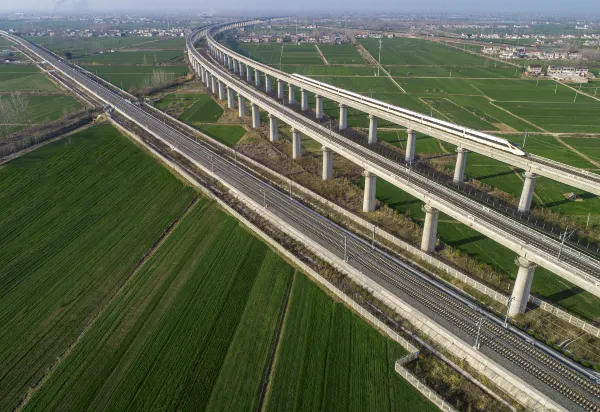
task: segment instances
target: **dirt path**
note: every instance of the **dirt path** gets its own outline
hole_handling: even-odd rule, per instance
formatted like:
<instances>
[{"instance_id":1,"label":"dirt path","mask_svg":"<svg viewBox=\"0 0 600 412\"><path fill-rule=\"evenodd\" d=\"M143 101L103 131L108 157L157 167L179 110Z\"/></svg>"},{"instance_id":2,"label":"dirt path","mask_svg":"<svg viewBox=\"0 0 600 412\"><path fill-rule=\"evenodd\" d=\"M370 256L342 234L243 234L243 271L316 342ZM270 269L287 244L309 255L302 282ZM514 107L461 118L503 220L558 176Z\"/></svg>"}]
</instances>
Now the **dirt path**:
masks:
<instances>
[{"instance_id":1,"label":"dirt path","mask_svg":"<svg viewBox=\"0 0 600 412\"><path fill-rule=\"evenodd\" d=\"M592 159L588 156L576 149L572 146L565 142L558 136L554 136L555 139L560 143L578 155L592 164L597 167L600 167L600 162L597 161Z\"/></svg>"},{"instance_id":2,"label":"dirt path","mask_svg":"<svg viewBox=\"0 0 600 412\"><path fill-rule=\"evenodd\" d=\"M319 45L315 44L315 48L316 48L321 58L325 65L329 65L329 63L318 46Z\"/></svg>"}]
</instances>

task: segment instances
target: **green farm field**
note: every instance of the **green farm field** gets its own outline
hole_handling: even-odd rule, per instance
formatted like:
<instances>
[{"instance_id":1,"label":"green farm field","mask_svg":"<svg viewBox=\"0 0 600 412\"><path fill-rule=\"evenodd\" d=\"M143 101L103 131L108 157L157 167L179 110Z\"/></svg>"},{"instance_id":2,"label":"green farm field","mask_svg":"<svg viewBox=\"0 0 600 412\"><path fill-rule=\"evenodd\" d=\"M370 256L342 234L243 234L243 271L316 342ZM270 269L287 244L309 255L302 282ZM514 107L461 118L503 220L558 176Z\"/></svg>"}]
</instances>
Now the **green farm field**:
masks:
<instances>
[{"instance_id":1,"label":"green farm field","mask_svg":"<svg viewBox=\"0 0 600 412\"><path fill-rule=\"evenodd\" d=\"M434 410L433 406L424 400L403 380L394 372L394 361L405 354L404 350L394 342L381 336L378 332L356 317L340 303L335 303L303 276L296 276L282 337L274 367L273 379L266 403L266 411L424 411Z\"/></svg>"},{"instance_id":2,"label":"green farm field","mask_svg":"<svg viewBox=\"0 0 600 412\"><path fill-rule=\"evenodd\" d=\"M0 126L5 134L12 133L30 125L39 124L59 119L65 115L81 109L82 107L81 103L71 95L61 94L44 95L30 94L20 95L26 108L16 119L3 123L0 120ZM0 94L0 102L6 101L12 107L12 96Z\"/></svg>"},{"instance_id":3,"label":"green farm field","mask_svg":"<svg viewBox=\"0 0 600 412\"><path fill-rule=\"evenodd\" d=\"M288 43L283 45L281 59L281 64L324 64L314 44L290 44Z\"/></svg>"},{"instance_id":4,"label":"green farm field","mask_svg":"<svg viewBox=\"0 0 600 412\"><path fill-rule=\"evenodd\" d=\"M327 60L329 64L365 64L365 61L353 45L349 44L330 45L324 44L317 45Z\"/></svg>"},{"instance_id":5,"label":"green farm field","mask_svg":"<svg viewBox=\"0 0 600 412\"><path fill-rule=\"evenodd\" d=\"M185 122L192 123L208 123L215 122L220 118L223 113L223 109L207 94L197 94L194 99L192 104L179 116L179 119Z\"/></svg>"},{"instance_id":6,"label":"green farm field","mask_svg":"<svg viewBox=\"0 0 600 412\"><path fill-rule=\"evenodd\" d=\"M41 93L46 92L57 92L61 90L33 65L0 65L0 92L37 92Z\"/></svg>"},{"instance_id":7,"label":"green farm field","mask_svg":"<svg viewBox=\"0 0 600 412\"><path fill-rule=\"evenodd\" d=\"M238 125L210 124L194 124L194 126L204 133L226 145L232 147L236 145L245 134L246 136L247 130L243 127Z\"/></svg>"},{"instance_id":8,"label":"green farm field","mask_svg":"<svg viewBox=\"0 0 600 412\"><path fill-rule=\"evenodd\" d=\"M82 57L77 59L78 63L86 66L93 65L177 65L181 65L184 61L183 50L179 51L162 51L147 50L143 51L133 51L109 52Z\"/></svg>"},{"instance_id":9,"label":"green farm field","mask_svg":"<svg viewBox=\"0 0 600 412\"><path fill-rule=\"evenodd\" d=\"M434 42L420 39L404 38L382 39L381 64L386 65L411 65L434 66L494 66L494 62L482 56L472 54ZM369 52L373 56L377 58L378 54L379 43L379 39L361 39L360 42Z\"/></svg>"},{"instance_id":10,"label":"green farm field","mask_svg":"<svg viewBox=\"0 0 600 412\"><path fill-rule=\"evenodd\" d=\"M144 37L92 37L82 38L52 37L47 36L45 37L28 37L27 40L45 47L56 53L60 53L69 50L75 55L86 55L101 51L106 51L114 49L134 47L139 48L145 45L157 43L158 38Z\"/></svg>"},{"instance_id":11,"label":"green farm field","mask_svg":"<svg viewBox=\"0 0 600 412\"><path fill-rule=\"evenodd\" d=\"M144 87L152 77L153 72L157 71L164 73L167 79L174 79L178 77L186 75L189 71L188 66L140 66L134 65L126 66L108 65L106 66L94 65L86 67L90 72L94 73L105 80L113 84L126 90L135 89Z\"/></svg>"},{"instance_id":12,"label":"green farm field","mask_svg":"<svg viewBox=\"0 0 600 412\"><path fill-rule=\"evenodd\" d=\"M138 262L177 217L181 215L195 194L109 125L98 125L40 148L0 167L0 209L4 218L0 220L0 240L3 252L0 256L0 319L3 325L0 337L0 410L13 410L31 387L37 383L120 288Z\"/></svg>"},{"instance_id":13,"label":"green farm field","mask_svg":"<svg viewBox=\"0 0 600 412\"><path fill-rule=\"evenodd\" d=\"M297 403L294 410L350 410L434 410L432 406L394 372L394 361L405 353L398 345L385 338L339 303L334 303L328 296L301 274L295 274L291 267L212 203L202 198L187 214L157 251L124 285L27 403L23 410L107 409L112 410L134 409L138 410L161 409L247 411L259 408L266 373L271 374L272 386L266 396L270 410L279 410L278 404L288 396L290 374L280 375L291 365L299 365L303 373L294 385L294 396L317 401L309 404ZM311 337L322 337L303 347L310 355L297 358L298 338L302 341ZM272 370L266 369L271 353L280 353ZM280 321L288 296L291 300L282 326ZM315 361L327 368L315 371L310 367ZM348 396L340 388L350 388ZM280 326L286 332L279 338Z\"/></svg>"},{"instance_id":14,"label":"green farm field","mask_svg":"<svg viewBox=\"0 0 600 412\"><path fill-rule=\"evenodd\" d=\"M249 43L235 43L234 45L230 45L235 51L265 64L272 65L272 66L281 64L281 59L283 44L271 44ZM323 64L320 60L317 64Z\"/></svg>"}]
</instances>

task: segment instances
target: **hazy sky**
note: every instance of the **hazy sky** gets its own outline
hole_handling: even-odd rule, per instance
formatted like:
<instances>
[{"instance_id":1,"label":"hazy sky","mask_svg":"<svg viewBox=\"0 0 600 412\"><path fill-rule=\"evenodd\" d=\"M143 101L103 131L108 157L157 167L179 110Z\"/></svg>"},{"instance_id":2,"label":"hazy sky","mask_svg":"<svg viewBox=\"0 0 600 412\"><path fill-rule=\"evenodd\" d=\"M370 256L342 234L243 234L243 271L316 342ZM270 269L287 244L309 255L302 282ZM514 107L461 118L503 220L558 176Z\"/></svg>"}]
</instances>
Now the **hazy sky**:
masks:
<instances>
[{"instance_id":1,"label":"hazy sky","mask_svg":"<svg viewBox=\"0 0 600 412\"><path fill-rule=\"evenodd\" d=\"M39 10L68 12L89 10L116 11L143 11L164 10L202 12L211 12L227 10L250 11L251 6L256 11L276 12L281 11L297 11L307 13L313 11L335 11L339 12L372 10L419 11L453 11L462 12L501 11L509 13L522 11L557 12L563 12L587 15L600 12L600 1L594 0L567 1L563 0L500 0L492 1L470 0L421 0L417 1L395 0L380 0L376 1L354 0L286 0L282 1L266 0L150 0L0 0L0 10L23 11Z\"/></svg>"}]
</instances>

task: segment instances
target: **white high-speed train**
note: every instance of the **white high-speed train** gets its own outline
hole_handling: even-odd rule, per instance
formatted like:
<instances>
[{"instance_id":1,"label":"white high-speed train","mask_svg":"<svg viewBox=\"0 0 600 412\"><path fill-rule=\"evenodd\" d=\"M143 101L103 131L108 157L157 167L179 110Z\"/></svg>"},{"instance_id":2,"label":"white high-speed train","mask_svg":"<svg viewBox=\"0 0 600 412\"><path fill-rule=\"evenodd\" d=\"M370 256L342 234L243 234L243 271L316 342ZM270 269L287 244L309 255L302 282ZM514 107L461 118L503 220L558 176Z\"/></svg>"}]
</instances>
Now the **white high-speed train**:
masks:
<instances>
[{"instance_id":1,"label":"white high-speed train","mask_svg":"<svg viewBox=\"0 0 600 412\"><path fill-rule=\"evenodd\" d=\"M340 96L355 99L367 105L380 110L384 110L408 120L434 128L437 130L442 130L455 135L520 156L528 155L515 143L508 140L467 128L415 112L392 105L352 92L297 74L292 74L293 77L301 81L337 94Z\"/></svg>"}]
</instances>

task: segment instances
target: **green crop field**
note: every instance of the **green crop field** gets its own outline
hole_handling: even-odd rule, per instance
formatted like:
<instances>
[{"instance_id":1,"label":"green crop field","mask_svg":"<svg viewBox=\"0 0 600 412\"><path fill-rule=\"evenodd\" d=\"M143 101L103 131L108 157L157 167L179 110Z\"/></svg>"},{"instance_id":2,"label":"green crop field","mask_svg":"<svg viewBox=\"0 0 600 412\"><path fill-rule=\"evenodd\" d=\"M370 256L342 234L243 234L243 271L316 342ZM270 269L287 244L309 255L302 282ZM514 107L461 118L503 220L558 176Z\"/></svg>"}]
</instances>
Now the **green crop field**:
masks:
<instances>
[{"instance_id":1,"label":"green crop field","mask_svg":"<svg viewBox=\"0 0 600 412\"><path fill-rule=\"evenodd\" d=\"M179 51L161 51L147 50L145 51L138 51L108 52L86 56L76 59L79 64L86 65L135 65L181 65L184 61L183 50Z\"/></svg>"},{"instance_id":2,"label":"green crop field","mask_svg":"<svg viewBox=\"0 0 600 412\"><path fill-rule=\"evenodd\" d=\"M145 49L168 49L185 50L185 37L170 37L166 38L156 37L153 38L146 38L147 40L143 43L134 46L130 48L133 48L142 50Z\"/></svg>"},{"instance_id":3,"label":"green crop field","mask_svg":"<svg viewBox=\"0 0 600 412\"><path fill-rule=\"evenodd\" d=\"M79 110L83 107L75 98L69 95L53 95L22 95L26 107L25 111L20 115L24 117L19 121L21 126L12 128L10 132L15 131L26 124L38 124L59 119L66 114ZM0 95L0 101L6 100L10 103L12 96Z\"/></svg>"},{"instance_id":4,"label":"green crop field","mask_svg":"<svg viewBox=\"0 0 600 412\"><path fill-rule=\"evenodd\" d=\"M192 123L215 122L220 118L223 113L223 109L213 100L211 96L204 94L198 94L194 100L193 104L189 107L180 115L179 119L183 121Z\"/></svg>"},{"instance_id":5,"label":"green crop field","mask_svg":"<svg viewBox=\"0 0 600 412\"><path fill-rule=\"evenodd\" d=\"M224 144L231 147L235 146L239 141L248 131L243 127L238 125L204 124L194 124L194 126L211 137L212 137Z\"/></svg>"},{"instance_id":6,"label":"green crop field","mask_svg":"<svg viewBox=\"0 0 600 412\"><path fill-rule=\"evenodd\" d=\"M433 406L422 398L394 372L394 361L405 353L399 345L385 338L363 321L355 317L341 304L333 302L313 284L302 276L297 276L294 282L284 329L273 373L273 379L266 403L266 411L381 411L392 410L419 411L434 410Z\"/></svg>"},{"instance_id":7,"label":"green crop field","mask_svg":"<svg viewBox=\"0 0 600 412\"><path fill-rule=\"evenodd\" d=\"M404 38L382 39L381 64L388 65L426 65L449 66L494 66L494 62L481 56L471 54L455 48L448 47L443 44L420 39ZM369 52L374 57L378 59L379 39L361 39L360 42Z\"/></svg>"},{"instance_id":8,"label":"green crop field","mask_svg":"<svg viewBox=\"0 0 600 412\"><path fill-rule=\"evenodd\" d=\"M61 90L53 83L33 65L18 65L0 65L0 92L55 92Z\"/></svg>"},{"instance_id":9,"label":"green crop field","mask_svg":"<svg viewBox=\"0 0 600 412\"><path fill-rule=\"evenodd\" d=\"M5 218L0 219L0 240L3 252L0 256L0 321L3 325L0 337L0 410L13 410L26 393L71 345L88 323L103 307L128 276L138 262L175 218L181 214L194 195L193 191L181 184L153 160L108 125L99 125L47 145L8 163L0 168L0 209Z\"/></svg>"},{"instance_id":10,"label":"green crop field","mask_svg":"<svg viewBox=\"0 0 600 412\"><path fill-rule=\"evenodd\" d=\"M70 410L95 409L118 410L214 410L243 411L259 409L267 376L272 383L265 397L269 410L287 409L304 410L434 410L433 406L394 372L394 361L406 353L399 345L385 338L339 303L334 303L328 296L301 274L294 275L290 266L211 202L201 199L180 222L161 246L123 286L33 395L23 410ZM266 368L273 353L278 357L272 369ZM290 302L282 326L280 321L288 298ZM290 382L294 391L290 399ZM288 372L301 371L299 376Z\"/></svg>"},{"instance_id":11,"label":"green crop field","mask_svg":"<svg viewBox=\"0 0 600 412\"><path fill-rule=\"evenodd\" d=\"M317 80L322 82L329 83L335 86L360 93L369 95L372 93L391 92L395 91L400 92L400 90L388 77L319 77Z\"/></svg>"},{"instance_id":12,"label":"green crop field","mask_svg":"<svg viewBox=\"0 0 600 412\"><path fill-rule=\"evenodd\" d=\"M283 46L282 50L281 63L284 64L324 64L314 44L290 44L288 43Z\"/></svg>"},{"instance_id":13,"label":"green crop field","mask_svg":"<svg viewBox=\"0 0 600 412\"><path fill-rule=\"evenodd\" d=\"M416 66L399 67L387 66L386 68L392 76L401 78L408 77L428 77L457 78L517 78L521 76L521 70L517 68L472 67L460 67Z\"/></svg>"},{"instance_id":14,"label":"green crop field","mask_svg":"<svg viewBox=\"0 0 600 412\"><path fill-rule=\"evenodd\" d=\"M151 44L157 41L157 38L147 37L88 37L84 38L52 37L47 36L45 37L27 37L28 40L45 47L59 54L65 51L70 51L75 55L84 55L96 53L100 51L107 51L113 49L133 47L138 48L145 44Z\"/></svg>"},{"instance_id":15,"label":"green crop field","mask_svg":"<svg viewBox=\"0 0 600 412\"><path fill-rule=\"evenodd\" d=\"M317 45L325 57L329 64L365 64L365 61L352 44L337 44L333 45L321 44Z\"/></svg>"},{"instance_id":16,"label":"green crop field","mask_svg":"<svg viewBox=\"0 0 600 412\"><path fill-rule=\"evenodd\" d=\"M280 69L288 73L295 73L307 76L375 76L377 69L372 66L345 66L323 65L282 65ZM274 66L279 69L279 65ZM315 80L321 80L319 77Z\"/></svg>"},{"instance_id":17,"label":"green crop field","mask_svg":"<svg viewBox=\"0 0 600 412\"><path fill-rule=\"evenodd\" d=\"M281 63L281 59L283 44L271 44L249 43L235 43L237 44L230 46L236 51L257 61L270 65L278 65ZM321 64L320 60L317 64Z\"/></svg>"},{"instance_id":18,"label":"green crop field","mask_svg":"<svg viewBox=\"0 0 600 412\"><path fill-rule=\"evenodd\" d=\"M265 246L240 227L233 218L226 216L209 202L203 200L181 223L165 243L104 312L89 332L29 405L29 409L87 409L106 408L112 410L163 410L168 409L203 410L209 406L222 410L254 410L262 385L265 366L293 270ZM236 396L231 396L234 387Z\"/></svg>"},{"instance_id":19,"label":"green crop field","mask_svg":"<svg viewBox=\"0 0 600 412\"><path fill-rule=\"evenodd\" d=\"M29 102L30 116L31 123L41 123L58 119L66 114L80 109L82 106L73 96L67 95L50 95L46 96L40 95L34 95L26 97Z\"/></svg>"},{"instance_id":20,"label":"green crop field","mask_svg":"<svg viewBox=\"0 0 600 412\"><path fill-rule=\"evenodd\" d=\"M525 148L528 152L560 162L584 169L594 168L595 166L560 142L556 137L549 135L528 134L526 141L523 136L507 135L499 135L513 141L522 146L525 142ZM561 137L560 140L583 152L593 160L600 161L600 155L594 153L600 146L600 138L585 138ZM580 146L580 141L584 144Z\"/></svg>"},{"instance_id":21,"label":"green crop field","mask_svg":"<svg viewBox=\"0 0 600 412\"><path fill-rule=\"evenodd\" d=\"M578 102L560 103L530 102L496 102L498 106L511 112L551 132L580 133L600 133L600 124L597 120L600 115L600 102L580 102L578 97Z\"/></svg>"},{"instance_id":22,"label":"green crop field","mask_svg":"<svg viewBox=\"0 0 600 412\"><path fill-rule=\"evenodd\" d=\"M496 101L527 102L554 103L555 102L573 102L576 92L568 87L553 81L516 80L496 79L488 79L482 80L474 79L470 81L474 88ZM592 99L583 95L579 95L576 101L592 103Z\"/></svg>"},{"instance_id":23,"label":"green crop field","mask_svg":"<svg viewBox=\"0 0 600 412\"><path fill-rule=\"evenodd\" d=\"M94 73L105 80L125 90L137 89L145 87L151 80L153 72L162 72L167 79L174 79L178 77L186 75L189 71L188 66L104 66L94 65L86 67L90 72Z\"/></svg>"}]
</instances>

